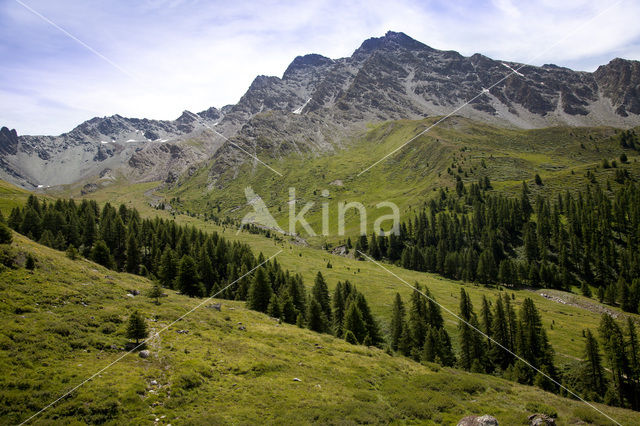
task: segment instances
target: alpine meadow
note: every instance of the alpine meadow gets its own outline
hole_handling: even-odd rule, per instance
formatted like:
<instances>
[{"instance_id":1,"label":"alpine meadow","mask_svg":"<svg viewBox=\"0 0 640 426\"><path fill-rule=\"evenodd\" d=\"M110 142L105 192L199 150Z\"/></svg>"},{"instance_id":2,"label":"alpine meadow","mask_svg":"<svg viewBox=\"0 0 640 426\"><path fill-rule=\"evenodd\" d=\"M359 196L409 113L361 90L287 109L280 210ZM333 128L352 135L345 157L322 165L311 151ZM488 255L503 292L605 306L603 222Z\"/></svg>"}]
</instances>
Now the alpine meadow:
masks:
<instances>
[{"instance_id":1,"label":"alpine meadow","mask_svg":"<svg viewBox=\"0 0 640 426\"><path fill-rule=\"evenodd\" d=\"M640 95L640 31L621 36L611 23L640 11L631 3L560 5L495 2L485 5L402 1L392 9L381 3L314 1L297 8L279 1L249 6L200 1L86 4L65 0L56 8L36 0L0 6L7 81L1 84L0 143L0 424L150 424L155 425L288 424L619 425L640 424ZM445 47L460 43L461 52L434 48L402 32L389 31L378 37L362 37L401 22L418 37ZM60 126L83 115L92 118L57 136L22 134ZM177 120L103 115L115 109L158 117L178 110ZM514 28L520 25L548 38L542 48ZM291 58L289 53L306 49L331 52L333 58L314 53ZM237 101L225 105L227 92L240 88ZM275 66L285 69L281 77L261 75ZM549 22L571 29L560 37ZM183 110L182 101L198 106L199 113ZM586 71L542 62L554 60ZM505 57L495 60L472 49ZM242 79L259 74L248 86Z\"/></svg>"}]
</instances>

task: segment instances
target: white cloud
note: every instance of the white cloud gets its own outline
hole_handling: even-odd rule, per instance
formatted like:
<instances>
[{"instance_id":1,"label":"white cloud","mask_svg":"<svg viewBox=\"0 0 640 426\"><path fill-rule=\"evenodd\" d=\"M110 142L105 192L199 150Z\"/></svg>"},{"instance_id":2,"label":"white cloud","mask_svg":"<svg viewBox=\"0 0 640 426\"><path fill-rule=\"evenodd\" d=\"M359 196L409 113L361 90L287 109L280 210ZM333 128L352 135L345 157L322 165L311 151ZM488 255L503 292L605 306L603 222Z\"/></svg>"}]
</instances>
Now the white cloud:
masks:
<instances>
[{"instance_id":1,"label":"white cloud","mask_svg":"<svg viewBox=\"0 0 640 426\"><path fill-rule=\"evenodd\" d=\"M498 59L556 64L590 70L616 56L640 59L640 27L635 22L640 14L640 4L630 0L617 3L587 0L518 2L506 0L448 2L403 0L395 3L381 0L344 2L330 0L305 2L302 6L282 1L266 1L258 5L241 2L212 2L192 0L148 0L140 3L83 1L67 1L54 4L45 0L32 0L27 3L138 78L127 76L15 3L10 1L0 7L0 46L3 57L0 86L0 124L18 128L18 133L60 133L91 117L118 113L129 116L174 119L186 108L195 111L236 102L257 74L280 76L295 56L313 52L336 58L350 55L365 38L383 35L386 30L401 31L435 48L456 50L466 55L479 52ZM572 30L611 5L607 12L574 34Z\"/></svg>"}]
</instances>

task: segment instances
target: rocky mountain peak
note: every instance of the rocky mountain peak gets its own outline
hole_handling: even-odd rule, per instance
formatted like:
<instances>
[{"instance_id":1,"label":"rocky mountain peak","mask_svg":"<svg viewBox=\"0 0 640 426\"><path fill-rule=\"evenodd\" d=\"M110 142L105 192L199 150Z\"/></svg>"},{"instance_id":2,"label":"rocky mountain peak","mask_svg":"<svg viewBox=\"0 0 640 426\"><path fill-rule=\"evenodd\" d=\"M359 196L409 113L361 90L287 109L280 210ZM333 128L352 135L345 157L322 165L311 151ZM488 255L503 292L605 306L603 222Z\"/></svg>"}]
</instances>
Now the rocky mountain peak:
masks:
<instances>
[{"instance_id":1,"label":"rocky mountain peak","mask_svg":"<svg viewBox=\"0 0 640 426\"><path fill-rule=\"evenodd\" d=\"M215 107L211 107L197 114L204 119L216 120L220 119L222 115L220 111L216 108Z\"/></svg>"},{"instance_id":2,"label":"rocky mountain peak","mask_svg":"<svg viewBox=\"0 0 640 426\"><path fill-rule=\"evenodd\" d=\"M176 119L177 122L185 124L193 123L196 119L195 114L187 110L184 110L182 114Z\"/></svg>"},{"instance_id":3,"label":"rocky mountain peak","mask_svg":"<svg viewBox=\"0 0 640 426\"><path fill-rule=\"evenodd\" d=\"M384 36L375 38L370 38L364 41L358 49L354 52L354 56L361 54L369 54L378 50L391 50L402 49L422 51L423 50L433 50L433 49L401 32L388 31Z\"/></svg>"},{"instance_id":4,"label":"rocky mountain peak","mask_svg":"<svg viewBox=\"0 0 640 426\"><path fill-rule=\"evenodd\" d=\"M297 56L287 68L283 75L283 79L287 79L293 74L299 71L303 71L308 69L331 64L334 62L333 60L324 56L317 54L308 54L303 56Z\"/></svg>"},{"instance_id":5,"label":"rocky mountain peak","mask_svg":"<svg viewBox=\"0 0 640 426\"><path fill-rule=\"evenodd\" d=\"M18 139L17 133L15 129L10 130L6 127L2 127L0 130L0 155L13 155L17 153Z\"/></svg>"},{"instance_id":6,"label":"rocky mountain peak","mask_svg":"<svg viewBox=\"0 0 640 426\"><path fill-rule=\"evenodd\" d=\"M619 58L615 58L606 65L600 66L593 74L604 95L610 98L614 107L619 115L626 117L629 113L640 114L640 61L627 60Z\"/></svg>"}]
</instances>

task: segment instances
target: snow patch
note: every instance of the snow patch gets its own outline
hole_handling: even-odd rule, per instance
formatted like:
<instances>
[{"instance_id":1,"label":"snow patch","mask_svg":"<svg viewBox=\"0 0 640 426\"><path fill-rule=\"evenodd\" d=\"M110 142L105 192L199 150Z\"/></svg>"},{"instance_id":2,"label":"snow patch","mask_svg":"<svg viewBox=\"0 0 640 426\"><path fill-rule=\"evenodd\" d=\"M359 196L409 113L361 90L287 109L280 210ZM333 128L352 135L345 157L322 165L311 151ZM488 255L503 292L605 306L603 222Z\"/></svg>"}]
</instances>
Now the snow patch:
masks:
<instances>
[{"instance_id":1,"label":"snow patch","mask_svg":"<svg viewBox=\"0 0 640 426\"><path fill-rule=\"evenodd\" d=\"M310 97L302 106L293 111L293 114L301 114L303 110L310 101L311 99Z\"/></svg>"},{"instance_id":2,"label":"snow patch","mask_svg":"<svg viewBox=\"0 0 640 426\"><path fill-rule=\"evenodd\" d=\"M129 143L132 142L136 142L136 140L132 139L130 139L125 142Z\"/></svg>"},{"instance_id":3,"label":"snow patch","mask_svg":"<svg viewBox=\"0 0 640 426\"><path fill-rule=\"evenodd\" d=\"M502 63L502 65L508 68L516 74L522 77L526 77L523 74L512 68L512 67L505 63Z\"/></svg>"}]
</instances>

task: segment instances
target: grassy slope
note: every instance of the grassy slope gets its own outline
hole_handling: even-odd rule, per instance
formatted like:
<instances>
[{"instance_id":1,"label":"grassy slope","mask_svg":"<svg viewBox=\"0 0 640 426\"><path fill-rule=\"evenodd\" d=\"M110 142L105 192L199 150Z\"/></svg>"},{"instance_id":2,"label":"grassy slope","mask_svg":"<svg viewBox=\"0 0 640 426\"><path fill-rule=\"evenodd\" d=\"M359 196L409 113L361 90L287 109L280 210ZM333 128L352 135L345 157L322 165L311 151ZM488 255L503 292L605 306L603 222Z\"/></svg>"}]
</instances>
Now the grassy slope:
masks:
<instances>
[{"instance_id":1,"label":"grassy slope","mask_svg":"<svg viewBox=\"0 0 640 426\"><path fill-rule=\"evenodd\" d=\"M275 423L282 424L318 422L339 424L389 422L454 423L466 414L492 413L504 424L523 424L526 420L528 402L541 402L558 410L560 424L573 424L579 420L607 422L581 403L485 375L476 375L430 365L424 366L377 350L348 344L343 341L276 322L266 316L246 310L242 303L223 301L223 312L201 308L150 342L151 358L143 359L134 354L127 357L45 412L39 420L62 421L64 416L73 416L73 421L147 424L158 418L161 424L216 423ZM159 330L200 302L171 292L158 307L144 296L126 297L128 289L149 290L150 282L139 277L110 271L85 260L70 261L62 254L16 235L14 248L21 253L31 252L39 261L35 272L18 269L2 273L0 284L0 372L0 424L18 423L124 353L110 346L123 346L125 324L108 323L107 318L124 319L133 309L141 310L152 330ZM640 414L620 409L598 406L625 425L640 422ZM246 331L238 330L238 322L246 325ZM178 334L176 330L189 330L189 334Z\"/></svg>"},{"instance_id":2,"label":"grassy slope","mask_svg":"<svg viewBox=\"0 0 640 426\"><path fill-rule=\"evenodd\" d=\"M337 205L339 201L360 201L366 206L369 217L369 233L375 217L389 213L389 209L376 210L375 205L381 201L394 201L405 215L423 203L441 187L453 189L455 177L447 173L448 168L463 168L463 181L472 182L489 175L496 189L515 189L526 179L532 185L534 174L539 173L545 181L557 180L557 189L575 188L575 181L580 181L578 187L586 185L586 179L582 178L587 169L599 166L603 158L618 159L623 150L612 136L616 134L613 128L577 128L561 127L533 130L515 130L494 127L459 117L452 117L404 147L395 154L360 176L359 173L427 127L437 119L432 118L416 121L403 120L377 124L349 147L328 155L318 156L293 154L270 163L285 176L281 178L264 167L246 165L241 167L235 180L224 183L224 189L217 189L218 183L210 188L207 168L200 169L195 175L182 181L178 186L164 193L165 198L180 197L183 209L199 212L216 212L220 206L222 216L228 214L240 219L252 209L246 205L244 188L249 185L265 202L282 227L288 230L288 187L295 187L299 211L306 202L313 201L315 205L306 216L316 233L321 233L321 203L327 200L321 196L321 190L329 190L330 232L329 242L336 243L344 237L337 236ZM359 217L352 209L347 215L347 235L356 235L359 230ZM638 173L640 168L635 155L627 167ZM320 246L324 237L310 238L312 244ZM331 185L338 180L342 181L343 186ZM556 188L552 186L543 190L548 191Z\"/></svg>"},{"instance_id":3,"label":"grassy slope","mask_svg":"<svg viewBox=\"0 0 640 426\"><path fill-rule=\"evenodd\" d=\"M0 209L7 219L10 213L12 208L20 205L24 204L30 193L23 189L15 186L7 182L0 180Z\"/></svg>"},{"instance_id":4,"label":"grassy slope","mask_svg":"<svg viewBox=\"0 0 640 426\"><path fill-rule=\"evenodd\" d=\"M381 320L383 328L387 329L391 311L392 298L398 291L407 302L411 290L400 281L372 263L334 255L311 247L306 247L245 232L237 233L237 229L221 227L202 219L178 214L175 219L178 223L192 225L207 231L216 231L230 240L238 240L249 244L255 251L270 255L281 249L285 250L276 258L284 267L303 276L307 285L311 286L317 270L322 272L332 289L339 280L350 280L365 294L374 312ZM558 356L557 363L562 364L583 356L584 343L581 330L588 328L595 332L600 320L600 314L580 308L554 302L528 290L508 290L515 295L515 305L519 306L525 297L531 297L542 314L545 328ZM458 312L460 282L449 280L438 275L406 270L395 266L385 265L392 271L410 283L418 282L422 285L427 285L438 301L454 312ZM124 187L112 187L89 195L100 202L124 203L136 208L145 216L172 217L168 212L151 209L144 194L158 184L150 183ZM476 309L480 308L483 294L492 299L500 293L497 289L467 284L463 287L468 291ZM455 341L457 321L445 312L446 326ZM326 268L330 260L332 268ZM574 295L578 298L584 298L578 294ZM619 312L618 308L611 309Z\"/></svg>"}]
</instances>

